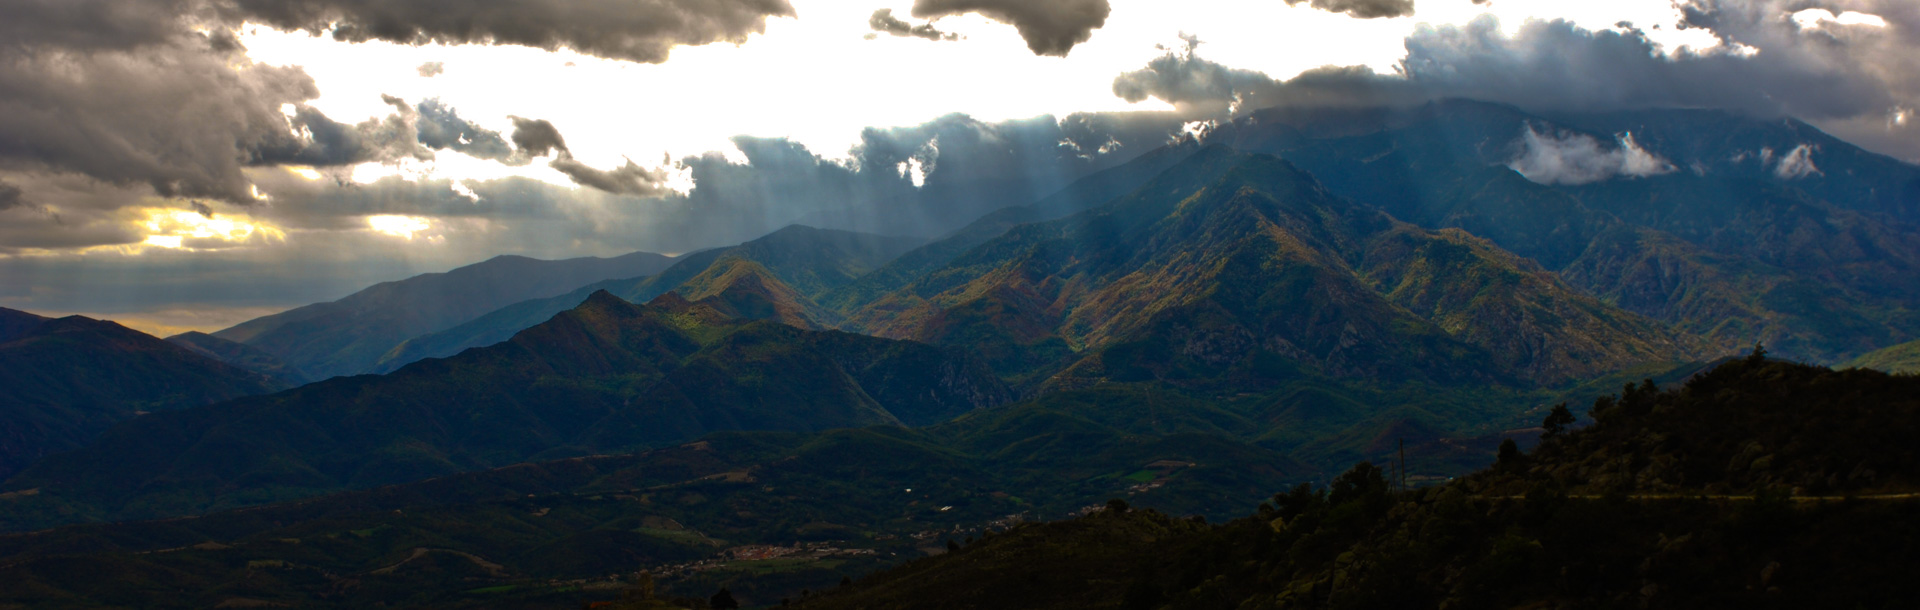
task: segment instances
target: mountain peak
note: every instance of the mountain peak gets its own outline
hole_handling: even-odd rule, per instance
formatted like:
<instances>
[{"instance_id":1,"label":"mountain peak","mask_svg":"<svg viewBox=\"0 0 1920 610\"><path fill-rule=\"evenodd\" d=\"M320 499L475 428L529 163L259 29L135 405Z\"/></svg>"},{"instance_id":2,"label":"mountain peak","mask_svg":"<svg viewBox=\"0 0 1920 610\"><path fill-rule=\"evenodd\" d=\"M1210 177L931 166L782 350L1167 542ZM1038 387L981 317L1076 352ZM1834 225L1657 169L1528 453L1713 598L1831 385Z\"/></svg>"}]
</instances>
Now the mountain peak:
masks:
<instances>
[{"instance_id":1,"label":"mountain peak","mask_svg":"<svg viewBox=\"0 0 1920 610\"><path fill-rule=\"evenodd\" d=\"M798 235L812 235L821 233L826 231L826 230L798 223L787 225L764 236L758 239L767 239L775 236Z\"/></svg>"},{"instance_id":2,"label":"mountain peak","mask_svg":"<svg viewBox=\"0 0 1920 610\"><path fill-rule=\"evenodd\" d=\"M709 306L731 317L743 319L769 319L800 328L817 329L831 327L825 320L830 316L805 296L781 280L758 262L742 258L720 260L703 273L689 280L674 291L697 304Z\"/></svg>"},{"instance_id":3,"label":"mountain peak","mask_svg":"<svg viewBox=\"0 0 1920 610\"><path fill-rule=\"evenodd\" d=\"M671 291L660 295L648 301L646 306L676 312L685 310L694 304L676 292Z\"/></svg>"},{"instance_id":4,"label":"mountain peak","mask_svg":"<svg viewBox=\"0 0 1920 610\"><path fill-rule=\"evenodd\" d=\"M590 294L575 310L585 313L592 313L628 316L638 310L638 306L615 295L604 289L599 289Z\"/></svg>"}]
</instances>

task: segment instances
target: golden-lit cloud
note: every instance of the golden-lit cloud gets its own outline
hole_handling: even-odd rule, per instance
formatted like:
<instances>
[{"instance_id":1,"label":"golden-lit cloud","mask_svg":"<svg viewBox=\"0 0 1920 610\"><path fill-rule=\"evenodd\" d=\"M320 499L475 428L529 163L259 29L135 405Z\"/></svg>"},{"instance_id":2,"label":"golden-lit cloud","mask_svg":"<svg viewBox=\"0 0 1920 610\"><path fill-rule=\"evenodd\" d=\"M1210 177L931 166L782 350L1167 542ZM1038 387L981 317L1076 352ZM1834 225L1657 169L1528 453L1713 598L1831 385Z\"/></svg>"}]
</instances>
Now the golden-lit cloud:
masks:
<instances>
[{"instance_id":1,"label":"golden-lit cloud","mask_svg":"<svg viewBox=\"0 0 1920 610\"><path fill-rule=\"evenodd\" d=\"M246 244L254 240L284 241L285 233L276 227L248 218L215 213L207 213L171 208L142 208L134 210L137 228L145 233L143 245L173 249L202 250L224 249Z\"/></svg>"},{"instance_id":2,"label":"golden-lit cloud","mask_svg":"<svg viewBox=\"0 0 1920 610\"><path fill-rule=\"evenodd\" d=\"M375 232L405 239L410 241L414 239L417 234L431 228L432 224L428 219L422 217L399 215L374 215L366 217L367 222L371 230Z\"/></svg>"}]
</instances>

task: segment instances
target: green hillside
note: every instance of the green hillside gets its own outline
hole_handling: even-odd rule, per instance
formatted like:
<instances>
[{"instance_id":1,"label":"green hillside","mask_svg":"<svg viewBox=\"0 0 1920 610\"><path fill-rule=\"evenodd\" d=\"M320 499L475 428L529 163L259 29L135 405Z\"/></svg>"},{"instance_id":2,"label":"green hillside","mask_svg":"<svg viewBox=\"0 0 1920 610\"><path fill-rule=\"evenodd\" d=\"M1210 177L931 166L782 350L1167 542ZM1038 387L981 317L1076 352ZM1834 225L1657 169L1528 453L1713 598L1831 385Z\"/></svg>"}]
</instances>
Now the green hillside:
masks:
<instances>
[{"instance_id":1,"label":"green hillside","mask_svg":"<svg viewBox=\"0 0 1920 610\"><path fill-rule=\"evenodd\" d=\"M837 317L815 304L797 290L777 278L764 266L750 259L727 256L716 261L700 274L680 284L673 293L685 299L706 304L733 318L752 320L771 320L799 328L817 330L833 327Z\"/></svg>"},{"instance_id":2,"label":"green hillside","mask_svg":"<svg viewBox=\"0 0 1920 610\"><path fill-rule=\"evenodd\" d=\"M1909 374L1920 373L1920 341L1914 341L1889 347L1871 352L1842 365L1843 368L1864 368L1899 374Z\"/></svg>"},{"instance_id":3,"label":"green hillside","mask_svg":"<svg viewBox=\"0 0 1920 610\"><path fill-rule=\"evenodd\" d=\"M1732 351L1763 342L1787 357L1832 364L1920 335L1920 237L1907 227L1920 219L1920 167L1860 149L1798 121L1749 118L1716 111L1673 110L1539 117L1509 106L1454 99L1411 109L1338 112L1274 109L1219 127L1207 141L1280 156L1312 173L1333 192L1382 209L1401 220L1429 228L1459 228L1536 262L1582 292L1702 337L1716 350ZM1626 133L1646 153L1673 164L1673 171L1568 184L1539 184L1508 167L1525 152L1528 129L1538 138L1587 139L1615 150ZM1790 178L1762 159L1802 146L1818 151L1819 172Z\"/></svg>"},{"instance_id":4,"label":"green hillside","mask_svg":"<svg viewBox=\"0 0 1920 610\"><path fill-rule=\"evenodd\" d=\"M1517 381L1552 384L1588 378L1642 363L1685 359L1694 345L1656 323L1593 300L1527 261L1464 234L1427 232L1330 194L1311 177L1284 161L1212 147L1194 154L1122 199L1063 220L1019 226L859 310L848 326L880 335L986 348L996 361L1026 362L1037 371L1003 371L1066 388L1101 382L1212 376L1271 357L1301 362L1337 378L1406 377L1454 383ZM1036 352L1061 358L1053 363L1027 356Z\"/></svg>"}]
</instances>

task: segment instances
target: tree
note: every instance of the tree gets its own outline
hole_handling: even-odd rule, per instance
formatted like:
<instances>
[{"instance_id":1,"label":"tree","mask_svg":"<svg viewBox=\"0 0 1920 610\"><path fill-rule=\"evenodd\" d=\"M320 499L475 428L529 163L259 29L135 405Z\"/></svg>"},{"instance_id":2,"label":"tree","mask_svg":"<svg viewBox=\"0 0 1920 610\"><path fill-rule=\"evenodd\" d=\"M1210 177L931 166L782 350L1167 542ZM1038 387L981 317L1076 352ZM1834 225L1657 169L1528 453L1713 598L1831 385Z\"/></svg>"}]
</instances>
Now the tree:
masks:
<instances>
[{"instance_id":1,"label":"tree","mask_svg":"<svg viewBox=\"0 0 1920 610\"><path fill-rule=\"evenodd\" d=\"M956 552L962 547L957 542L949 538L946 542L946 548L949 553Z\"/></svg>"},{"instance_id":2,"label":"tree","mask_svg":"<svg viewBox=\"0 0 1920 610\"><path fill-rule=\"evenodd\" d=\"M1114 513L1127 513L1130 509L1130 504L1123 499L1115 498L1107 501L1107 511Z\"/></svg>"},{"instance_id":3,"label":"tree","mask_svg":"<svg viewBox=\"0 0 1920 610\"><path fill-rule=\"evenodd\" d=\"M709 606L714 610L738 610L741 606L735 599L728 588L723 587L709 599Z\"/></svg>"},{"instance_id":4,"label":"tree","mask_svg":"<svg viewBox=\"0 0 1920 610\"><path fill-rule=\"evenodd\" d=\"M840 589L847 589L853 587L853 582L849 576L844 576L844 575L839 584Z\"/></svg>"},{"instance_id":5,"label":"tree","mask_svg":"<svg viewBox=\"0 0 1920 610\"><path fill-rule=\"evenodd\" d=\"M1513 439L1506 439L1500 444L1497 461L1497 465L1502 468L1510 468L1518 465L1522 458L1522 455Z\"/></svg>"},{"instance_id":6,"label":"tree","mask_svg":"<svg viewBox=\"0 0 1920 610\"><path fill-rule=\"evenodd\" d=\"M1289 492L1274 496L1273 502L1278 517L1290 522L1300 515L1305 513L1325 503L1324 491L1316 492L1309 483L1300 483Z\"/></svg>"},{"instance_id":7,"label":"tree","mask_svg":"<svg viewBox=\"0 0 1920 610\"><path fill-rule=\"evenodd\" d=\"M1373 495L1384 499L1388 487L1382 470L1369 462L1362 461L1338 477L1329 487L1328 504L1336 507L1351 501L1362 499L1372 499Z\"/></svg>"},{"instance_id":8,"label":"tree","mask_svg":"<svg viewBox=\"0 0 1920 610\"><path fill-rule=\"evenodd\" d=\"M1542 425L1545 431L1543 437L1554 437L1565 433L1568 429L1577 419L1567 407L1567 404L1563 402L1553 408L1547 417L1543 420Z\"/></svg>"}]
</instances>

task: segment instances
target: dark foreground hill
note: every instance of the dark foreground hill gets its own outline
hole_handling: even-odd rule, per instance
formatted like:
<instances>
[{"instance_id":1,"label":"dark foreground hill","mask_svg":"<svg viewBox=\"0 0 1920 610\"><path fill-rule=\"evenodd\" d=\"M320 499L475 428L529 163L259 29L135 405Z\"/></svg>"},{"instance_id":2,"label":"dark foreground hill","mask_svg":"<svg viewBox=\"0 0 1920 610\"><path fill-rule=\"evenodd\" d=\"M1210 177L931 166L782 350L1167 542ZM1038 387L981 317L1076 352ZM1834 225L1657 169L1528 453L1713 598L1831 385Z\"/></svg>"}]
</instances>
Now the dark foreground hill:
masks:
<instances>
[{"instance_id":1,"label":"dark foreground hill","mask_svg":"<svg viewBox=\"0 0 1920 610\"><path fill-rule=\"evenodd\" d=\"M409 481L536 460L664 446L719 430L818 430L875 425L924 425L1011 400L1011 394L982 365L933 346L833 332L811 332L777 323L735 320L706 305L668 296L642 307L601 292L579 306L498 345L446 359L422 361L389 375L332 379L277 394L145 417L120 426L89 448L52 458L8 481L6 490L35 492L0 506L8 530L62 522L178 515Z\"/></svg>"},{"instance_id":2,"label":"dark foreground hill","mask_svg":"<svg viewBox=\"0 0 1920 610\"><path fill-rule=\"evenodd\" d=\"M142 413L181 409L286 388L288 383L223 363L168 342L110 322L75 316L52 319L10 309L0 309L0 479L7 477L46 455L83 446L113 425Z\"/></svg>"},{"instance_id":3,"label":"dark foreground hill","mask_svg":"<svg viewBox=\"0 0 1920 610\"><path fill-rule=\"evenodd\" d=\"M266 603L306 607L566 608L619 595L608 575L655 571L663 591L702 598L727 585L749 606L768 606L802 588L825 589L846 576L869 572L1023 518L1059 518L1118 494L1169 511L1225 516L1244 512L1270 489L1314 477L1311 471L1277 453L1214 435L1204 417L1139 417L1107 408L1128 402L1127 392L1111 388L985 411L953 423L918 430L887 426L817 433L725 432L688 444L629 455L584 457L509 467L194 518L82 526L0 537L0 606L196 608Z\"/></svg>"},{"instance_id":4,"label":"dark foreground hill","mask_svg":"<svg viewBox=\"0 0 1920 610\"><path fill-rule=\"evenodd\" d=\"M1437 487L1397 493L1391 476L1363 463L1318 491L1306 485L1276 496L1253 515L1220 526L1114 504L1105 511L1070 521L1018 526L941 557L919 560L800 603L807 608L1706 608L1900 608L1913 602L1908 578L1920 565L1912 550L1920 537L1920 460L1909 442L1920 419L1920 380L1869 371L1837 371L1755 358L1731 361L1671 391L1642 385L1596 404L1593 426L1552 436L1530 455L1508 450L1489 470Z\"/></svg>"}]
</instances>

